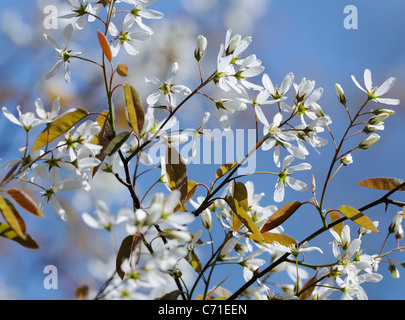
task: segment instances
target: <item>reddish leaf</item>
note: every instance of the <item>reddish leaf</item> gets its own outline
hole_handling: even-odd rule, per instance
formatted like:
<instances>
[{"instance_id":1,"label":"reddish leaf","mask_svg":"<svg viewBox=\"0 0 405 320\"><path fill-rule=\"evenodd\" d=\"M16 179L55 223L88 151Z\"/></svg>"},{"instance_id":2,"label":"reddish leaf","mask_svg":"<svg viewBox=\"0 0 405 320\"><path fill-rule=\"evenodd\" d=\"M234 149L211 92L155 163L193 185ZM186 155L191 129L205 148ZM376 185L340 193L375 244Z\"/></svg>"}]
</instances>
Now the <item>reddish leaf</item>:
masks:
<instances>
[{"instance_id":1,"label":"reddish leaf","mask_svg":"<svg viewBox=\"0 0 405 320\"><path fill-rule=\"evenodd\" d=\"M297 201L293 201L285 205L274 213L267 221L260 231L263 233L269 231L279 226L284 222L293 214L297 211L302 204L302 203Z\"/></svg>"},{"instance_id":2,"label":"reddish leaf","mask_svg":"<svg viewBox=\"0 0 405 320\"><path fill-rule=\"evenodd\" d=\"M112 56L111 49L109 45L108 41L106 37L103 33L98 30L97 32L98 36L99 43L102 50L106 58L111 62L112 60Z\"/></svg>"},{"instance_id":3,"label":"reddish leaf","mask_svg":"<svg viewBox=\"0 0 405 320\"><path fill-rule=\"evenodd\" d=\"M405 181L397 178L383 177L379 177L375 178L369 178L361 181L357 183L356 184L364 187L388 191L392 190L405 182ZM401 191L405 191L405 187L403 187L398 190Z\"/></svg>"},{"instance_id":4,"label":"reddish leaf","mask_svg":"<svg viewBox=\"0 0 405 320\"><path fill-rule=\"evenodd\" d=\"M130 235L125 238L122 242L116 258L116 269L117 273L122 280L125 276L125 272L122 270L121 266L123 262L127 259L131 260L130 259L133 252L136 248L136 247L141 245L140 240L141 240L140 236L136 235Z\"/></svg>"},{"instance_id":5,"label":"reddish leaf","mask_svg":"<svg viewBox=\"0 0 405 320\"><path fill-rule=\"evenodd\" d=\"M11 189L7 190L7 192L20 206L29 212L35 215L42 217L44 217L44 216L38 206L32 198L27 194L21 190L15 189Z\"/></svg>"}]
</instances>

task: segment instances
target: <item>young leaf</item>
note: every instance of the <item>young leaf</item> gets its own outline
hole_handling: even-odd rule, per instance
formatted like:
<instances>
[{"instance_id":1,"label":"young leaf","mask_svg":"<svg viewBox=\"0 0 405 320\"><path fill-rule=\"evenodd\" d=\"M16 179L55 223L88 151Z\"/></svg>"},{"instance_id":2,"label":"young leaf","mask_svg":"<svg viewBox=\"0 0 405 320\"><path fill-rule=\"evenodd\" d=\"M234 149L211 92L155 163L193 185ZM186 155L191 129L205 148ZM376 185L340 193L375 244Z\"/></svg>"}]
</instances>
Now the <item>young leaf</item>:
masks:
<instances>
[{"instance_id":1,"label":"young leaf","mask_svg":"<svg viewBox=\"0 0 405 320\"><path fill-rule=\"evenodd\" d=\"M238 202L241 207L246 211L248 211L248 195L246 187L242 182L234 182L232 185L232 195ZM233 230L236 231L241 227L242 223L242 222L233 211Z\"/></svg>"},{"instance_id":2,"label":"young leaf","mask_svg":"<svg viewBox=\"0 0 405 320\"><path fill-rule=\"evenodd\" d=\"M130 259L131 256L136 247L141 244L140 241L140 236L136 235L128 235L122 242L116 258L116 269L117 273L122 280L125 276L125 272L122 270L121 266L123 262L127 259L131 260Z\"/></svg>"},{"instance_id":3,"label":"young leaf","mask_svg":"<svg viewBox=\"0 0 405 320\"><path fill-rule=\"evenodd\" d=\"M265 232L269 231L279 226L284 222L293 214L299 209L302 204L302 203L297 201L293 201L285 205L274 213L267 221L262 228L260 232L264 233Z\"/></svg>"},{"instance_id":4,"label":"young leaf","mask_svg":"<svg viewBox=\"0 0 405 320\"><path fill-rule=\"evenodd\" d=\"M227 163L221 166L221 167L217 169L216 174L216 179L219 179L233 168L237 165L237 162L233 162L231 163Z\"/></svg>"},{"instance_id":5,"label":"young leaf","mask_svg":"<svg viewBox=\"0 0 405 320\"><path fill-rule=\"evenodd\" d=\"M32 148L32 151L36 150L46 145L58 137L66 132L77 123L81 120L88 115L88 111L82 108L78 108L73 111L62 116L56 119L43 131L40 134L37 138Z\"/></svg>"},{"instance_id":6,"label":"young leaf","mask_svg":"<svg viewBox=\"0 0 405 320\"><path fill-rule=\"evenodd\" d=\"M357 183L356 184L364 187L388 191L392 190L400 185L405 182L405 181L397 178L383 177L378 177L376 178L369 178L361 181ZM398 190L401 191L405 191L405 187L403 187Z\"/></svg>"},{"instance_id":7,"label":"young leaf","mask_svg":"<svg viewBox=\"0 0 405 320\"><path fill-rule=\"evenodd\" d=\"M247 213L242 207L236 199L231 196L227 195L225 199L225 200L229 206L243 224L247 227L249 231L253 233L253 234L257 240L257 241L262 242L265 240L257 227L254 223L250 216Z\"/></svg>"},{"instance_id":8,"label":"young leaf","mask_svg":"<svg viewBox=\"0 0 405 320\"><path fill-rule=\"evenodd\" d=\"M29 235L27 233L25 238L20 237L9 225L2 223L0 223L0 236L11 240L15 241L24 247L25 247L29 249L38 249L40 248L33 238Z\"/></svg>"},{"instance_id":9,"label":"young leaf","mask_svg":"<svg viewBox=\"0 0 405 320\"><path fill-rule=\"evenodd\" d=\"M263 240L258 239L255 235L251 235L249 236L252 240L260 242L265 242L269 244L272 244L273 242L277 242L284 246L289 247L297 245L297 243L295 239L290 236L283 234L267 232L265 233L261 233Z\"/></svg>"},{"instance_id":10,"label":"young leaf","mask_svg":"<svg viewBox=\"0 0 405 320\"><path fill-rule=\"evenodd\" d=\"M352 207L345 205L339 207L338 211L351 220L356 223L365 228L374 232L379 233L379 232L370 219L362 213L356 209Z\"/></svg>"},{"instance_id":11,"label":"young leaf","mask_svg":"<svg viewBox=\"0 0 405 320\"><path fill-rule=\"evenodd\" d=\"M111 49L109 45L108 41L106 37L103 33L98 30L97 33L100 46L105 56L109 61L110 63L112 60L112 54Z\"/></svg>"},{"instance_id":12,"label":"young leaf","mask_svg":"<svg viewBox=\"0 0 405 320\"><path fill-rule=\"evenodd\" d=\"M188 193L188 184L187 169L185 164L181 156L174 147L173 148L169 143L167 147L166 160L166 171L170 189L173 191L180 190L181 196L180 200L183 205Z\"/></svg>"},{"instance_id":13,"label":"young leaf","mask_svg":"<svg viewBox=\"0 0 405 320\"><path fill-rule=\"evenodd\" d=\"M330 211L329 214L329 216L331 220L331 222L334 222L340 219L341 217L338 212L334 211ZM333 227L333 230L340 236L341 236L341 232L344 226L343 222L341 222Z\"/></svg>"},{"instance_id":14,"label":"young leaf","mask_svg":"<svg viewBox=\"0 0 405 320\"><path fill-rule=\"evenodd\" d=\"M316 276L314 276L308 280L300 290L302 293L298 295L298 298L301 300L308 300L316 287L315 284L316 284L318 280Z\"/></svg>"},{"instance_id":15,"label":"young leaf","mask_svg":"<svg viewBox=\"0 0 405 320\"><path fill-rule=\"evenodd\" d=\"M193 249L185 256L185 260L191 265L194 270L198 273L202 270L202 266L201 262Z\"/></svg>"},{"instance_id":16,"label":"young leaf","mask_svg":"<svg viewBox=\"0 0 405 320\"><path fill-rule=\"evenodd\" d=\"M187 211L186 207L183 205L186 203L191 199L197 190L198 187L196 182L192 180L189 180L188 183L188 188L187 193L188 191L186 198L185 198L183 203L179 203L175 208L172 212L176 212L180 210Z\"/></svg>"},{"instance_id":17,"label":"young leaf","mask_svg":"<svg viewBox=\"0 0 405 320\"><path fill-rule=\"evenodd\" d=\"M176 290L173 291L166 294L157 300L177 300L178 296L182 293L180 292L182 291Z\"/></svg>"},{"instance_id":18,"label":"young leaf","mask_svg":"<svg viewBox=\"0 0 405 320\"><path fill-rule=\"evenodd\" d=\"M109 112L110 111L106 110L102 112L102 114L97 118L96 122L100 125L101 130L94 138L91 142L92 144L96 145L100 145L103 147L98 155L96 155L96 158L100 160L102 162L97 167L93 167L91 168L92 176L94 177L99 168L102 164L104 160L107 155L106 152L106 148L113 138L110 123L108 119Z\"/></svg>"},{"instance_id":19,"label":"young leaf","mask_svg":"<svg viewBox=\"0 0 405 320\"><path fill-rule=\"evenodd\" d=\"M18 212L15 208L10 201L0 196L0 209L2 212L4 218L11 228L16 232L17 236L21 237L22 239L26 239L26 226L24 221Z\"/></svg>"},{"instance_id":20,"label":"young leaf","mask_svg":"<svg viewBox=\"0 0 405 320\"><path fill-rule=\"evenodd\" d=\"M11 189L7 190L7 192L20 206L29 212L40 217L44 217L39 207L31 197L27 194L21 190L15 189Z\"/></svg>"},{"instance_id":21,"label":"young leaf","mask_svg":"<svg viewBox=\"0 0 405 320\"><path fill-rule=\"evenodd\" d=\"M113 138L106 148L106 153L109 157L110 156L119 150L120 148L126 141L129 137L131 133L132 132L128 132L124 131L125 132L122 132Z\"/></svg>"},{"instance_id":22,"label":"young leaf","mask_svg":"<svg viewBox=\"0 0 405 320\"><path fill-rule=\"evenodd\" d=\"M119 63L116 69L117 73L121 76L124 77L128 76L128 68L125 64Z\"/></svg>"},{"instance_id":23,"label":"young leaf","mask_svg":"<svg viewBox=\"0 0 405 320\"><path fill-rule=\"evenodd\" d=\"M145 112L139 95L137 91L133 87L126 83L124 89L125 92L126 108L125 107L128 122L131 127L138 136L139 136L144 124Z\"/></svg>"}]
</instances>

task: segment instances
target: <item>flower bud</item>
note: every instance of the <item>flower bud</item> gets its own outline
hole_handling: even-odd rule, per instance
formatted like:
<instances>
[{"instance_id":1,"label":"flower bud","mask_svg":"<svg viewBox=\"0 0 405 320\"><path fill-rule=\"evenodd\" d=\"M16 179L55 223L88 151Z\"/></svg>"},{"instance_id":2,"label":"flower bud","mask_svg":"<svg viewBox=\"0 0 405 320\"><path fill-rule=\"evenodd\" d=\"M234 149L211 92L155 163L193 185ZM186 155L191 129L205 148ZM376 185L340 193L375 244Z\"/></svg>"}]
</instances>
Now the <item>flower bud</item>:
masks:
<instances>
[{"instance_id":1,"label":"flower bud","mask_svg":"<svg viewBox=\"0 0 405 320\"><path fill-rule=\"evenodd\" d=\"M397 229L396 232L395 237L399 242L399 240L403 239L404 235L404 231L402 225L400 224Z\"/></svg>"},{"instance_id":2,"label":"flower bud","mask_svg":"<svg viewBox=\"0 0 405 320\"><path fill-rule=\"evenodd\" d=\"M382 113L388 113L390 115L394 114L396 112L390 109L380 108L378 109L372 110L371 112L376 115L378 115Z\"/></svg>"},{"instance_id":3,"label":"flower bud","mask_svg":"<svg viewBox=\"0 0 405 320\"><path fill-rule=\"evenodd\" d=\"M201 214L203 226L208 230L211 229L212 225L212 221L211 212L207 209L205 210L203 210L203 212Z\"/></svg>"},{"instance_id":4,"label":"flower bud","mask_svg":"<svg viewBox=\"0 0 405 320\"><path fill-rule=\"evenodd\" d=\"M394 279L398 279L400 276L399 272L395 265L391 264L390 264L388 268L389 271L391 275Z\"/></svg>"},{"instance_id":5,"label":"flower bud","mask_svg":"<svg viewBox=\"0 0 405 320\"><path fill-rule=\"evenodd\" d=\"M374 144L379 141L380 137L378 134L372 133L364 140L358 145L358 148L361 149L365 150L372 146Z\"/></svg>"},{"instance_id":6,"label":"flower bud","mask_svg":"<svg viewBox=\"0 0 405 320\"><path fill-rule=\"evenodd\" d=\"M349 164L353 163L353 160L351 154L349 154L347 155L340 160L340 163L345 166L349 165Z\"/></svg>"},{"instance_id":7,"label":"flower bud","mask_svg":"<svg viewBox=\"0 0 405 320\"><path fill-rule=\"evenodd\" d=\"M335 86L335 88L339 102L344 105L346 105L347 99L343 90L341 86L341 85L336 83Z\"/></svg>"},{"instance_id":8,"label":"flower bud","mask_svg":"<svg viewBox=\"0 0 405 320\"><path fill-rule=\"evenodd\" d=\"M200 35L197 38L197 43L196 48L194 54L196 60L199 61L201 60L203 56L207 46L207 40L204 36Z\"/></svg>"},{"instance_id":9,"label":"flower bud","mask_svg":"<svg viewBox=\"0 0 405 320\"><path fill-rule=\"evenodd\" d=\"M376 125L383 121L384 120L389 117L389 114L387 113L381 113L372 117L368 120L368 123L372 125Z\"/></svg>"},{"instance_id":10,"label":"flower bud","mask_svg":"<svg viewBox=\"0 0 405 320\"><path fill-rule=\"evenodd\" d=\"M384 124L380 123L377 125L369 125L365 126L365 128L363 130L364 133L368 134L375 131L380 130L384 130Z\"/></svg>"},{"instance_id":11,"label":"flower bud","mask_svg":"<svg viewBox=\"0 0 405 320\"><path fill-rule=\"evenodd\" d=\"M388 229L390 234L398 231L400 226L403 219L403 212L401 211L399 211L395 216L392 221Z\"/></svg>"},{"instance_id":12,"label":"flower bud","mask_svg":"<svg viewBox=\"0 0 405 320\"><path fill-rule=\"evenodd\" d=\"M236 34L230 39L228 47L226 49L226 55L231 55L239 45L242 39L241 35L240 34Z\"/></svg>"}]
</instances>

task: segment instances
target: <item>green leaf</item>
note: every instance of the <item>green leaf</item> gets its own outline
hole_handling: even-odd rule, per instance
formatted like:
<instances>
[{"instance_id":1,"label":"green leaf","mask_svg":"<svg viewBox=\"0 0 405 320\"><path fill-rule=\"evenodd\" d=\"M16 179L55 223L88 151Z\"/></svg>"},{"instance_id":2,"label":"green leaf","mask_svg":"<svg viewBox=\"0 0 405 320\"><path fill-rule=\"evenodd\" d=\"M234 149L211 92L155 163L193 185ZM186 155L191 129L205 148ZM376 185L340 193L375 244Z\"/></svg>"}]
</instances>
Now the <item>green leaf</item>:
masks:
<instances>
[{"instance_id":1,"label":"green leaf","mask_svg":"<svg viewBox=\"0 0 405 320\"><path fill-rule=\"evenodd\" d=\"M124 87L126 104L126 109L125 107L127 119L129 124L136 134L138 136L139 136L144 124L145 112L139 95L135 88L126 83Z\"/></svg>"},{"instance_id":2,"label":"green leaf","mask_svg":"<svg viewBox=\"0 0 405 320\"><path fill-rule=\"evenodd\" d=\"M202 266L201 262L196 254L194 250L191 250L185 257L186 261L191 265L194 270L198 273L202 270Z\"/></svg>"},{"instance_id":3,"label":"green leaf","mask_svg":"<svg viewBox=\"0 0 405 320\"><path fill-rule=\"evenodd\" d=\"M97 33L100 46L105 56L109 61L110 63L112 60L112 54L111 49L109 45L108 41L106 37L103 33L98 30Z\"/></svg>"},{"instance_id":4,"label":"green leaf","mask_svg":"<svg viewBox=\"0 0 405 320\"><path fill-rule=\"evenodd\" d=\"M10 189L6 191L13 199L16 202L23 208L29 212L40 217L44 217L44 216L39 207L31 197L23 191L22 190L14 189Z\"/></svg>"},{"instance_id":5,"label":"green leaf","mask_svg":"<svg viewBox=\"0 0 405 320\"><path fill-rule=\"evenodd\" d=\"M0 223L0 236L14 241L25 247L29 249L38 249L40 248L33 238L29 235L27 233L25 238L20 237L9 225L2 223Z\"/></svg>"},{"instance_id":6,"label":"green leaf","mask_svg":"<svg viewBox=\"0 0 405 320\"><path fill-rule=\"evenodd\" d=\"M252 240L260 242L265 242L271 244L276 241L282 245L287 247L296 246L297 244L296 240L290 236L283 234L267 232L265 233L261 233L263 240L258 239L256 236L252 235L249 236Z\"/></svg>"},{"instance_id":7,"label":"green leaf","mask_svg":"<svg viewBox=\"0 0 405 320\"><path fill-rule=\"evenodd\" d=\"M122 145L124 144L131 134L131 132L128 132L124 131L114 137L111 141L106 148L106 153L109 157L110 156L119 150Z\"/></svg>"},{"instance_id":8,"label":"green leaf","mask_svg":"<svg viewBox=\"0 0 405 320\"><path fill-rule=\"evenodd\" d=\"M131 260L130 259L133 252L137 246L140 246L141 242L141 237L137 235L128 235L122 242L116 258L116 269L117 273L121 279L123 279L125 275L125 273L121 268L122 263L127 259ZM139 262L139 257L138 260Z\"/></svg>"},{"instance_id":9,"label":"green leaf","mask_svg":"<svg viewBox=\"0 0 405 320\"><path fill-rule=\"evenodd\" d=\"M356 184L364 187L381 190L390 191L397 187L403 183L405 182L405 181L397 178L383 177L379 177L375 178L369 178L361 181L357 183ZM405 187L401 187L398 191L405 191Z\"/></svg>"},{"instance_id":10,"label":"green leaf","mask_svg":"<svg viewBox=\"0 0 405 320\"><path fill-rule=\"evenodd\" d=\"M252 219L242 207L236 199L231 196L227 195L225 198L225 200L229 206L243 224L247 227L250 232L252 232L256 239L260 242L265 240L257 227L254 223Z\"/></svg>"},{"instance_id":11,"label":"green leaf","mask_svg":"<svg viewBox=\"0 0 405 320\"><path fill-rule=\"evenodd\" d=\"M332 223L339 220L341 217L339 213L335 211L331 211L329 212L329 216L330 218ZM340 223L336 225L332 228L340 237L341 235L341 233L344 226L343 222Z\"/></svg>"},{"instance_id":12,"label":"green leaf","mask_svg":"<svg viewBox=\"0 0 405 320\"><path fill-rule=\"evenodd\" d=\"M248 211L248 195L246 187L242 182L234 182L232 185L232 195L238 202L241 207L246 211ZM242 223L242 222L233 211L233 230L236 231L241 227Z\"/></svg>"},{"instance_id":13,"label":"green leaf","mask_svg":"<svg viewBox=\"0 0 405 320\"><path fill-rule=\"evenodd\" d=\"M48 127L40 133L33 145L32 151L36 150L46 145L58 137L66 132L77 123L81 120L88 115L88 111L82 108L77 108L76 110L66 114L56 119L48 125Z\"/></svg>"},{"instance_id":14,"label":"green leaf","mask_svg":"<svg viewBox=\"0 0 405 320\"><path fill-rule=\"evenodd\" d=\"M345 205L339 207L338 211L351 220L357 224L358 224L363 227L374 232L379 233L379 232L376 228L371 220L366 216L358 210L352 207Z\"/></svg>"},{"instance_id":15,"label":"green leaf","mask_svg":"<svg viewBox=\"0 0 405 320\"><path fill-rule=\"evenodd\" d=\"M169 186L172 191L179 190L181 194L180 202L184 205L184 201L187 199L188 191L188 184L187 169L185 164L181 156L174 147L173 148L169 143L167 147L166 160L166 170Z\"/></svg>"},{"instance_id":16,"label":"green leaf","mask_svg":"<svg viewBox=\"0 0 405 320\"><path fill-rule=\"evenodd\" d=\"M4 218L11 228L16 232L17 236L21 237L22 239L26 239L26 226L24 221L21 216L10 201L0 196L0 209L2 212Z\"/></svg>"},{"instance_id":17,"label":"green leaf","mask_svg":"<svg viewBox=\"0 0 405 320\"><path fill-rule=\"evenodd\" d=\"M302 203L297 201L293 201L285 205L274 213L267 221L264 225L261 230L262 233L269 231L279 226L283 223L293 214L299 209L302 204Z\"/></svg>"},{"instance_id":18,"label":"green leaf","mask_svg":"<svg viewBox=\"0 0 405 320\"><path fill-rule=\"evenodd\" d=\"M233 168L237 165L237 162L233 162L231 163L227 163L218 168L216 172L216 179L220 179L223 176Z\"/></svg>"},{"instance_id":19,"label":"green leaf","mask_svg":"<svg viewBox=\"0 0 405 320\"><path fill-rule=\"evenodd\" d=\"M198 186L196 182L192 180L188 180L188 185L187 194L186 198L183 201L183 203L179 203L172 212L176 212L180 210L180 209L183 211L187 211L186 207L183 205L186 203L191 199L197 190Z\"/></svg>"}]
</instances>

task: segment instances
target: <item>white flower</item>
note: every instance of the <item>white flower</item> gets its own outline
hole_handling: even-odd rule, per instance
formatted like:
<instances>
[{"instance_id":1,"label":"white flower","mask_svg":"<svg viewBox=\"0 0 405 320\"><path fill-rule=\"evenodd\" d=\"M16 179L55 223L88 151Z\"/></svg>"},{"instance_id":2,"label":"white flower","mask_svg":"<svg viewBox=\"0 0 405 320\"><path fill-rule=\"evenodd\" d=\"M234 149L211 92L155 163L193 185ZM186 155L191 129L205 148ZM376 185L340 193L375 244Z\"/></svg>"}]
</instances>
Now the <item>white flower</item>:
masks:
<instances>
[{"instance_id":1,"label":"white flower","mask_svg":"<svg viewBox=\"0 0 405 320\"><path fill-rule=\"evenodd\" d=\"M165 201L163 193L158 193L153 196L150 207L147 211L147 215L144 224L147 225L151 225L159 223L164 223L168 224L174 228L181 230L185 230L187 224L191 223L195 218L194 214L188 213L184 213L178 212L175 214L173 214L175 207L179 204L181 195L179 190L174 190Z\"/></svg>"},{"instance_id":2,"label":"white flower","mask_svg":"<svg viewBox=\"0 0 405 320\"><path fill-rule=\"evenodd\" d=\"M353 163L353 159L351 154L350 153L348 154L342 158L340 159L340 163L345 166L347 166L352 163Z\"/></svg>"},{"instance_id":3,"label":"white flower","mask_svg":"<svg viewBox=\"0 0 405 320\"><path fill-rule=\"evenodd\" d=\"M151 34L153 33L152 29L143 23L142 19L161 19L164 15L160 12L155 10L147 9L145 8L157 1L155 0L121 0L124 2L134 5L134 8L125 16L124 20L124 24L130 29L133 25L135 23L141 28Z\"/></svg>"},{"instance_id":4,"label":"white flower","mask_svg":"<svg viewBox=\"0 0 405 320\"><path fill-rule=\"evenodd\" d=\"M297 102L301 102L309 96L312 92L315 86L315 81L308 80L305 78L303 78L299 84L294 83L293 85L296 92L296 98Z\"/></svg>"},{"instance_id":5,"label":"white flower","mask_svg":"<svg viewBox=\"0 0 405 320\"><path fill-rule=\"evenodd\" d=\"M273 98L276 102L282 101L288 98L284 96L291 87L293 83L294 79L294 74L290 72L290 73L287 74L283 80L280 88L274 86L268 74L264 74L263 77L262 82L265 88Z\"/></svg>"},{"instance_id":6,"label":"white flower","mask_svg":"<svg viewBox=\"0 0 405 320\"><path fill-rule=\"evenodd\" d=\"M67 149L69 153L70 159L72 161L83 158L91 157L95 157L102 150L102 146L91 143L95 136L99 133L101 129L98 123L88 120L81 124L72 134L73 128L65 134L65 140L60 142L58 150L62 152Z\"/></svg>"},{"instance_id":7,"label":"white flower","mask_svg":"<svg viewBox=\"0 0 405 320\"><path fill-rule=\"evenodd\" d=\"M43 123L49 123L56 119L59 115L60 107L60 101L59 97L54 100L52 104L51 111L49 112L45 111L42 100L39 98L35 100L36 111Z\"/></svg>"},{"instance_id":8,"label":"white flower","mask_svg":"<svg viewBox=\"0 0 405 320\"><path fill-rule=\"evenodd\" d=\"M323 146L328 145L328 140L325 139L317 135L319 133L324 131L323 126L326 126L331 120L327 117L316 117L308 126L305 122L304 118L301 117L302 124L295 127L298 129L300 138L298 142L304 150L306 148L301 141L305 141L311 145L319 155L320 152L316 149Z\"/></svg>"},{"instance_id":9,"label":"white flower","mask_svg":"<svg viewBox=\"0 0 405 320\"><path fill-rule=\"evenodd\" d=\"M96 229L102 229L111 230L113 226L127 220L126 212L124 213L123 209L119 211L116 217L112 216L110 213L109 207L107 205L103 200L98 200L96 204L96 209L94 212L96 219L92 217L89 213L86 212L82 214L82 218L85 223L90 227Z\"/></svg>"},{"instance_id":10,"label":"white flower","mask_svg":"<svg viewBox=\"0 0 405 320\"><path fill-rule=\"evenodd\" d=\"M221 100L215 101L215 104L219 112L220 116L219 120L222 126L225 131L229 131L231 128L230 122L228 116L228 114L232 113L235 111L242 111L247 109L247 108L246 104L242 101L238 100L224 99L219 99Z\"/></svg>"},{"instance_id":11,"label":"white flower","mask_svg":"<svg viewBox=\"0 0 405 320\"><path fill-rule=\"evenodd\" d=\"M295 159L292 155L287 155L284 159L282 163L282 170L278 176L278 180L275 187L274 197L274 201L278 202L282 202L284 198L286 184L296 191L303 191L307 190L307 184L290 176L296 171L306 170L310 170L312 168L310 164L306 163L302 163L298 165L290 167L290 163Z\"/></svg>"},{"instance_id":12,"label":"white flower","mask_svg":"<svg viewBox=\"0 0 405 320\"><path fill-rule=\"evenodd\" d=\"M316 247L308 247L308 243L306 242L302 244L299 246L295 245L287 246L281 245L281 244L277 242L273 242L273 245L275 249L283 253L290 253L296 257L299 253L304 252L319 251L320 253L324 253L323 252L320 248Z\"/></svg>"},{"instance_id":13,"label":"white flower","mask_svg":"<svg viewBox=\"0 0 405 320\"><path fill-rule=\"evenodd\" d=\"M261 65L261 61L253 54L246 58L241 61L238 70L232 77L228 77L225 81L229 81L229 85L238 93L242 93L243 87L251 89L259 90L263 88L247 80L247 78L255 77L263 72L265 68ZM233 81L234 79L239 80L240 84L236 82L235 84Z\"/></svg>"},{"instance_id":14,"label":"white flower","mask_svg":"<svg viewBox=\"0 0 405 320\"><path fill-rule=\"evenodd\" d=\"M353 75L351 77L353 81L357 87L368 95L368 99L385 104L392 105L398 105L401 101L397 99L385 98L380 98L385 94L392 88L397 78L392 77L388 78L380 87L373 87L371 71L369 69L365 69L364 73L364 77L365 89L361 86Z\"/></svg>"},{"instance_id":15,"label":"white flower","mask_svg":"<svg viewBox=\"0 0 405 320\"><path fill-rule=\"evenodd\" d=\"M167 78L164 82L154 77L150 79L146 78L145 81L154 85L158 86L157 92L150 94L147 98L147 102L149 106L155 105L160 98L160 97L164 96L169 104L173 109L177 104L176 98L175 94L189 95L192 91L187 87L183 85L177 85L173 83L174 79L177 74L179 70L179 66L177 62L174 62L171 66L168 72Z\"/></svg>"},{"instance_id":16,"label":"white flower","mask_svg":"<svg viewBox=\"0 0 405 320\"><path fill-rule=\"evenodd\" d=\"M249 281L253 276L254 272L262 266L266 261L262 259L260 259L254 258L257 256L263 253L264 251L263 249L254 252L247 256L245 260L243 260L240 264L242 265L243 269L243 276L245 280L245 281Z\"/></svg>"},{"instance_id":17,"label":"white flower","mask_svg":"<svg viewBox=\"0 0 405 320\"><path fill-rule=\"evenodd\" d=\"M83 52L76 52L68 49L70 40L73 32L73 26L70 24L65 27L64 34L65 47L62 47L55 42L50 36L44 34L45 39L47 40L48 44L56 50L58 54L58 61L46 75L45 77L47 80L53 77L59 70L62 65L64 65L65 71L65 80L68 84L71 78L70 75L70 69L68 65L70 58L79 56Z\"/></svg>"},{"instance_id":18,"label":"white flower","mask_svg":"<svg viewBox=\"0 0 405 320\"><path fill-rule=\"evenodd\" d=\"M295 146L289 142L298 139L294 133L283 131L280 126L282 122L283 117L281 113L277 113L274 117L272 122L270 125L260 107L256 105L255 109L258 120L264 125L263 130L264 135L271 134L270 138L265 141L262 145L262 149L265 151L270 149L274 147L275 148L273 156L274 161L279 168L280 164L280 147L284 148L292 155L300 159L304 159L306 154L308 154L305 148Z\"/></svg>"},{"instance_id":19,"label":"white flower","mask_svg":"<svg viewBox=\"0 0 405 320\"><path fill-rule=\"evenodd\" d=\"M132 41L137 40L143 41L150 38L151 34L147 32L133 32L129 31L129 27L124 23L123 28L121 32L119 32L116 26L112 23L110 23L109 30L110 35L115 37L111 46L111 51L113 57L117 56L122 45L128 54L134 56L139 53L132 44Z\"/></svg>"},{"instance_id":20,"label":"white flower","mask_svg":"<svg viewBox=\"0 0 405 320\"><path fill-rule=\"evenodd\" d=\"M231 55L234 57L239 57L241 53L247 49L253 39L250 36L243 38L240 34L236 34L231 37L232 34L232 30L228 29L226 35L225 39L225 43L221 45L221 49L222 53L226 55L226 56Z\"/></svg>"},{"instance_id":21,"label":"white flower","mask_svg":"<svg viewBox=\"0 0 405 320\"><path fill-rule=\"evenodd\" d=\"M6 108L8 107L2 106L2 111L5 117L13 123L23 127L26 131L28 131L33 127L42 124L42 120L35 118L35 117L34 113L30 112L23 114L20 109L20 105L16 107L18 114L18 119Z\"/></svg>"},{"instance_id":22,"label":"white flower","mask_svg":"<svg viewBox=\"0 0 405 320\"><path fill-rule=\"evenodd\" d=\"M57 198L58 194L61 192L76 190L82 188L84 181L78 176L72 178L68 178L61 180L58 172L56 168L52 168L49 178L50 180L50 188L44 190L43 194L44 198L40 204L40 208L42 212L46 202L50 202L54 210L62 220L66 221L68 218L67 214Z\"/></svg>"},{"instance_id":23,"label":"white flower","mask_svg":"<svg viewBox=\"0 0 405 320\"><path fill-rule=\"evenodd\" d=\"M76 23L76 27L80 30L84 28L85 22L85 15L89 13L93 13L93 10L90 4L90 2L94 2L96 0L81 0L83 1L75 0L65 0L72 8L73 12L59 17L60 18L65 19L69 19L77 17Z\"/></svg>"}]
</instances>

